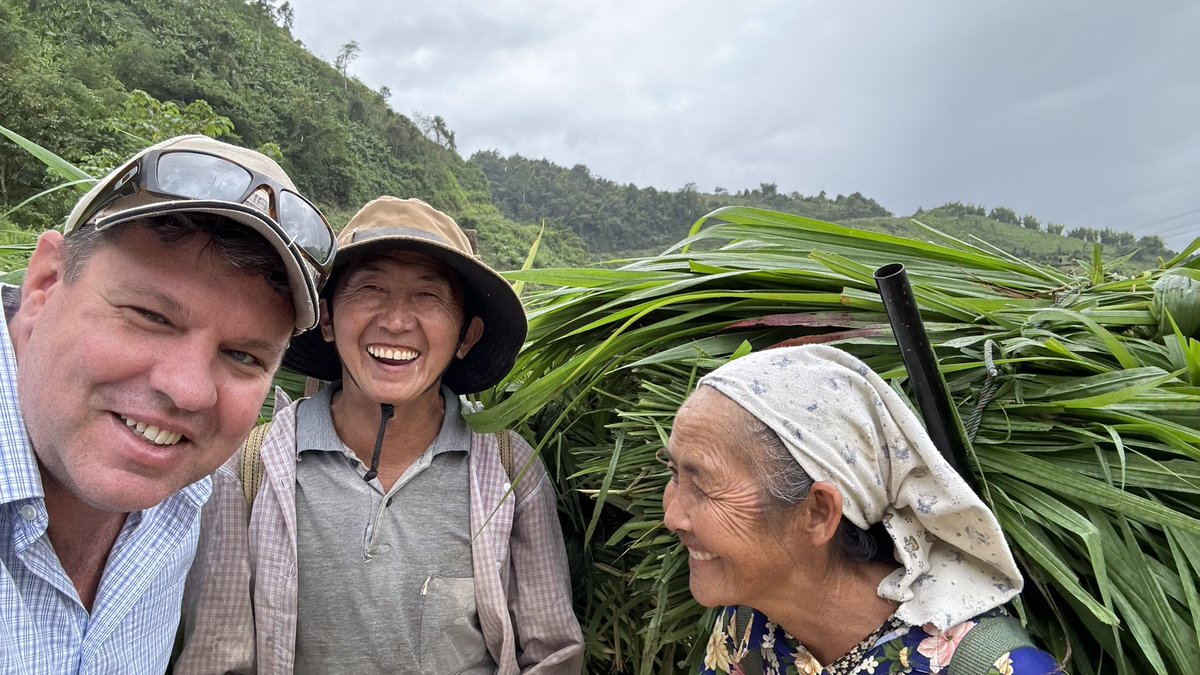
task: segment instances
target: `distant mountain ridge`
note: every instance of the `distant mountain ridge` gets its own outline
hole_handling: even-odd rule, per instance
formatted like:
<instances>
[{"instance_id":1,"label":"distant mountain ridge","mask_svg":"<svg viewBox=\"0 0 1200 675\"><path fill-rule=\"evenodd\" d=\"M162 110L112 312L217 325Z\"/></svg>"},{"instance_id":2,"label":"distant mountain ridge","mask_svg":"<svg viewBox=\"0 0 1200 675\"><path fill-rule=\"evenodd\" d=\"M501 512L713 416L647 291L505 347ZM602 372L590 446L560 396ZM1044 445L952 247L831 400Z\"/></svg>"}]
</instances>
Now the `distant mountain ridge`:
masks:
<instances>
[{"instance_id":1,"label":"distant mountain ridge","mask_svg":"<svg viewBox=\"0 0 1200 675\"><path fill-rule=\"evenodd\" d=\"M593 175L586 165L563 167L545 159L530 159L517 154L503 156L495 150L475 153L469 161L481 169L489 181L494 205L507 217L520 222L545 221L548 226L571 230L587 243L591 257L602 258L656 252L685 237L695 219L723 205L743 205L789 213L864 229L926 239L930 233L912 221L916 219L959 239L978 238L1021 258L1060 266L1090 258L1092 243L1103 242L1107 258L1132 254L1134 262L1151 263L1170 254L1159 236L1137 238L1129 233L1079 228L1064 236L1062 225L1048 224L1044 227L1034 215L1019 216L1013 209L1001 206L988 210L981 206L954 202L907 217L897 217L875 201L857 192L829 199L823 191L815 196L781 192L773 182L732 192L718 187L711 193L699 192L693 183L673 192L619 183Z\"/></svg>"}]
</instances>

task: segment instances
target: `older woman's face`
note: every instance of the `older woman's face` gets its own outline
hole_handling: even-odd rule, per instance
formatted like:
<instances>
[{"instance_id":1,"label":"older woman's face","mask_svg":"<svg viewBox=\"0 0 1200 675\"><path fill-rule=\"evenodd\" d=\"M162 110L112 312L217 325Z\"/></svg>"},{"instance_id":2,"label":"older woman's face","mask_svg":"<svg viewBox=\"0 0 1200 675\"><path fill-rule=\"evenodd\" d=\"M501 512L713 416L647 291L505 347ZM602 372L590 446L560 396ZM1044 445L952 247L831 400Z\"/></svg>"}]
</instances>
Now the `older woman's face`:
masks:
<instances>
[{"instance_id":1,"label":"older woman's face","mask_svg":"<svg viewBox=\"0 0 1200 675\"><path fill-rule=\"evenodd\" d=\"M669 442L671 478L664 492L665 525L679 536L689 553L690 590L702 606L745 605L763 607L761 600L778 594L780 586L795 572L800 561L797 537L790 536L796 519L795 515L779 515L766 509L764 494L746 453L758 450L750 446L758 442L747 434L745 420L747 413L730 399L708 387L701 387L678 412Z\"/></svg>"}]
</instances>

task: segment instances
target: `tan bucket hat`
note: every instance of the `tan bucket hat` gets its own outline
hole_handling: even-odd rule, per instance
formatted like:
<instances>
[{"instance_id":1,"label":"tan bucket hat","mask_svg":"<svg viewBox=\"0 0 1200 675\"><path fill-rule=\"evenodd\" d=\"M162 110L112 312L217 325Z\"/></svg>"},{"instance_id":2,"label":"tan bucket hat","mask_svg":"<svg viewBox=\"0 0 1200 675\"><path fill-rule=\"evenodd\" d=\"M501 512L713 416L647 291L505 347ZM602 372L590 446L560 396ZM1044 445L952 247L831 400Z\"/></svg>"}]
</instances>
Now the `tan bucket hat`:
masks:
<instances>
[{"instance_id":1,"label":"tan bucket hat","mask_svg":"<svg viewBox=\"0 0 1200 675\"><path fill-rule=\"evenodd\" d=\"M484 323L483 335L464 359L453 360L441 381L457 394L475 393L494 386L511 370L527 334L527 323L523 307L511 284L477 257L467 236L452 218L421 200L382 196L363 206L338 236L338 251L332 278L336 278L358 262L372 255L395 251L408 251L425 255L446 264L461 275L469 307ZM321 331L314 330L294 338L283 360L284 368L318 379L332 381L342 378L342 365L334 344L324 341ZM322 296L328 299L335 282L327 287Z\"/></svg>"}]
</instances>

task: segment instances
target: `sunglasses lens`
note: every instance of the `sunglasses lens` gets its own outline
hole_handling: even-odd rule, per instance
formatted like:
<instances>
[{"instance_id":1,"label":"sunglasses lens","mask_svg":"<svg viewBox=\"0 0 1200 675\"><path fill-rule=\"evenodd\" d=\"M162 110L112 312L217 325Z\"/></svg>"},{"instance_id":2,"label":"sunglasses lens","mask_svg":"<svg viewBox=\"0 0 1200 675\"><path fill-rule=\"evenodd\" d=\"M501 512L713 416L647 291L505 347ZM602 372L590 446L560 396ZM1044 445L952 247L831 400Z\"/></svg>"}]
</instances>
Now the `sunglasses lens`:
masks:
<instances>
[{"instance_id":1,"label":"sunglasses lens","mask_svg":"<svg viewBox=\"0 0 1200 675\"><path fill-rule=\"evenodd\" d=\"M324 220L314 207L296 194L285 190L279 194L279 223L293 239L295 243L321 265L328 263L333 245L333 238Z\"/></svg>"},{"instance_id":2,"label":"sunglasses lens","mask_svg":"<svg viewBox=\"0 0 1200 675\"><path fill-rule=\"evenodd\" d=\"M161 155L157 164L158 189L162 192L177 196L195 199L209 199L227 201L240 201L252 182L252 175L245 169L224 159L215 156L186 152L172 152Z\"/></svg>"}]
</instances>

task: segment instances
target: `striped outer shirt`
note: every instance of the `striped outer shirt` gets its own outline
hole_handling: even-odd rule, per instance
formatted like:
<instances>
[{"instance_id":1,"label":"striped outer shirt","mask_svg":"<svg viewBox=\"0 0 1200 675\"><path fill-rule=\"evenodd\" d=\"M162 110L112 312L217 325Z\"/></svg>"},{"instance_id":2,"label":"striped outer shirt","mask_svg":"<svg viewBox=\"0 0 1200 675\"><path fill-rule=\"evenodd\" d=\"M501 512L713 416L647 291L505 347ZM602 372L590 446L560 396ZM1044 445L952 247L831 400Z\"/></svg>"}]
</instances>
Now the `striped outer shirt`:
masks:
<instances>
[{"instance_id":1,"label":"striped outer shirt","mask_svg":"<svg viewBox=\"0 0 1200 675\"><path fill-rule=\"evenodd\" d=\"M6 322L0 334L0 674L161 674L165 670L178 620L184 580L194 553L199 532L200 510L211 489L207 478L185 488L151 509L129 515L113 547L89 614L53 550L47 534L48 520L38 463L26 433L17 393L17 366ZM15 310L16 298L13 287L3 288L8 316Z\"/></svg>"},{"instance_id":2,"label":"striped outer shirt","mask_svg":"<svg viewBox=\"0 0 1200 675\"><path fill-rule=\"evenodd\" d=\"M295 485L296 473L295 403L277 412L261 451L266 474L249 515L240 479L241 451L214 474L213 497L203 511L202 533L195 563L189 575L184 603L184 649L174 671L177 675L233 672L283 675L292 672L296 640L297 576ZM477 611L488 651L498 665L497 675L577 675L582 669L584 642L573 610L567 562L555 504L556 498L543 464L519 435L511 434L515 468L523 472L512 491L500 458L496 435L473 433L470 456L470 523L475 536L472 546Z\"/></svg>"}]
</instances>

